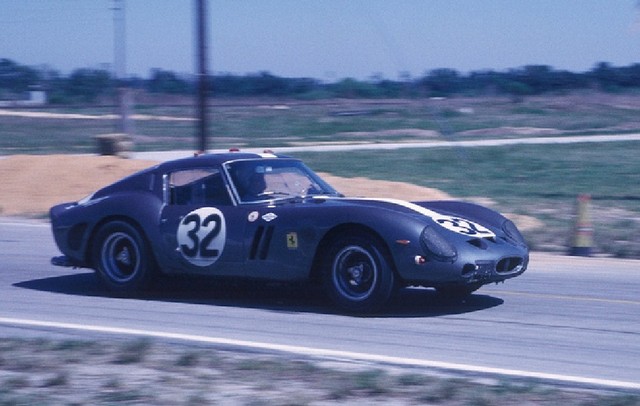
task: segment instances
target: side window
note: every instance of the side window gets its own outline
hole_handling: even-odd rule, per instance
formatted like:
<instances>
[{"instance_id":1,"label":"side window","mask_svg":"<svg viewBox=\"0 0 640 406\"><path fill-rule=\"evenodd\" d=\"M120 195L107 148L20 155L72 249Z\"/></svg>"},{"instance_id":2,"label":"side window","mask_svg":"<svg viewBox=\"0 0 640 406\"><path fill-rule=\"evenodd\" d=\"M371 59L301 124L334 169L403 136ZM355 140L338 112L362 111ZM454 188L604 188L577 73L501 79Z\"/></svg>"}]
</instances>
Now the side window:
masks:
<instances>
[{"instance_id":1,"label":"side window","mask_svg":"<svg viewBox=\"0 0 640 406\"><path fill-rule=\"evenodd\" d=\"M176 205L210 205L214 206L230 204L229 196L220 172L214 169L190 169L171 173L168 178L169 204Z\"/></svg>"}]
</instances>

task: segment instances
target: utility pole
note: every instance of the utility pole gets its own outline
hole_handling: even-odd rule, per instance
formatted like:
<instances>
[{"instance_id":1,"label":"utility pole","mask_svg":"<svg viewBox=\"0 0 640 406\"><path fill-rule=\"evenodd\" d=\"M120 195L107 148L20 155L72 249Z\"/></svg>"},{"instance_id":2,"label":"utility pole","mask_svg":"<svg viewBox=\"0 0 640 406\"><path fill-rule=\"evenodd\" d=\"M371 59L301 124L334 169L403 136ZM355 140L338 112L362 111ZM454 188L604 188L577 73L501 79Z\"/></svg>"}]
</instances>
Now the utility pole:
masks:
<instances>
[{"instance_id":1,"label":"utility pole","mask_svg":"<svg viewBox=\"0 0 640 406\"><path fill-rule=\"evenodd\" d=\"M132 135L132 124L130 118L131 95L124 80L126 79L126 36L125 13L125 7L124 0L114 0L114 4L113 8L114 14L114 74L117 88L118 108L120 119L117 126L117 131L128 135Z\"/></svg>"},{"instance_id":2,"label":"utility pole","mask_svg":"<svg viewBox=\"0 0 640 406\"><path fill-rule=\"evenodd\" d=\"M208 128L207 113L207 92L208 88L207 58L207 35L206 23L207 13L206 0L196 0L197 42L197 50L198 92L197 102L198 128L198 151L205 153L207 150L207 132Z\"/></svg>"}]
</instances>

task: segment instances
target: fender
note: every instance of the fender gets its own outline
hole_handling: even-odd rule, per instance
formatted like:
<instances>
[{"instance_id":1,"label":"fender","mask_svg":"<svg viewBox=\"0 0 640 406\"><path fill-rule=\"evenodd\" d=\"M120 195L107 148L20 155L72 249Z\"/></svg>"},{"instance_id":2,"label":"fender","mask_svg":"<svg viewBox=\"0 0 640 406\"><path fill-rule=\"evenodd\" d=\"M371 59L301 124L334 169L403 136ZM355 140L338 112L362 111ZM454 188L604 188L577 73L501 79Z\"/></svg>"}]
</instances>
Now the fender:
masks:
<instances>
[{"instance_id":1,"label":"fender","mask_svg":"<svg viewBox=\"0 0 640 406\"><path fill-rule=\"evenodd\" d=\"M157 249L160 243L152 238L158 235L152 230L157 229L159 211L162 205L161 201L150 192L134 192L115 193L106 197L94 199L81 203L68 203L56 206L51 209L51 216L56 218L57 227L53 230L55 238L63 253L74 260L79 266L90 266L91 250L95 234L100 227L112 219L124 219L140 227L153 249ZM66 221L69 207L73 208L73 228L71 221ZM108 205L96 204L96 202L109 201Z\"/></svg>"}]
</instances>

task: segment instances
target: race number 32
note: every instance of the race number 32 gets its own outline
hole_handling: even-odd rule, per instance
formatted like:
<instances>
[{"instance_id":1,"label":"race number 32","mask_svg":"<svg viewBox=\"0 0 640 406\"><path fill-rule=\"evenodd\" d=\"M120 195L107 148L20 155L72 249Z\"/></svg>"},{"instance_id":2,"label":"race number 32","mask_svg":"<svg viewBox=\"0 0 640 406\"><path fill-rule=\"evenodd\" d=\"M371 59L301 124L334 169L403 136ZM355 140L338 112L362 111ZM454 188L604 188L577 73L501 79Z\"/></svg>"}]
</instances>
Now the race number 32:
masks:
<instances>
[{"instance_id":1,"label":"race number 32","mask_svg":"<svg viewBox=\"0 0 640 406\"><path fill-rule=\"evenodd\" d=\"M186 215L181 221L178 227L177 234L177 238L179 250L185 259L196 266L207 266L211 265L217 261L223 251L226 239L226 226L224 216L222 212L216 208L208 207L195 210Z\"/></svg>"},{"instance_id":2,"label":"race number 32","mask_svg":"<svg viewBox=\"0 0 640 406\"><path fill-rule=\"evenodd\" d=\"M440 225L445 228L460 234L482 238L488 238L495 237L494 233L485 227L481 225L465 219L464 218L445 216L440 216L433 219Z\"/></svg>"}]
</instances>

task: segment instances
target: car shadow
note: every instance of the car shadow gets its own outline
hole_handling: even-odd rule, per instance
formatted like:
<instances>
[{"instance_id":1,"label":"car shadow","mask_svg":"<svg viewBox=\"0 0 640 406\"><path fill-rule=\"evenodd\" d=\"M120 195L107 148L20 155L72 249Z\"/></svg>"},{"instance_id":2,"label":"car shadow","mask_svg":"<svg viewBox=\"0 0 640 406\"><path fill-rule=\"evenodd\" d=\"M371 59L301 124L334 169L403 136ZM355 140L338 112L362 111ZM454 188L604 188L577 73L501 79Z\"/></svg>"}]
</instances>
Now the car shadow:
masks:
<instances>
[{"instance_id":1,"label":"car shadow","mask_svg":"<svg viewBox=\"0 0 640 406\"><path fill-rule=\"evenodd\" d=\"M160 278L155 287L151 290L128 298L169 302L235 307L256 308L281 312L331 314L345 314L329 304L327 298L319 287L306 284L285 284L240 280L232 280L198 277ZM397 292L387 306L378 312L369 314L354 314L353 317L379 317L401 318L410 317L433 317L462 314L489 309L503 304L504 300L488 295L475 293L463 300L452 300L436 293L433 289L417 288L406 288ZM93 272L86 272L75 274L51 277L15 283L15 287L61 294L94 297L114 297L114 295L102 286Z\"/></svg>"}]
</instances>

